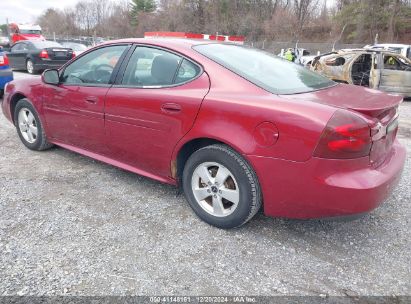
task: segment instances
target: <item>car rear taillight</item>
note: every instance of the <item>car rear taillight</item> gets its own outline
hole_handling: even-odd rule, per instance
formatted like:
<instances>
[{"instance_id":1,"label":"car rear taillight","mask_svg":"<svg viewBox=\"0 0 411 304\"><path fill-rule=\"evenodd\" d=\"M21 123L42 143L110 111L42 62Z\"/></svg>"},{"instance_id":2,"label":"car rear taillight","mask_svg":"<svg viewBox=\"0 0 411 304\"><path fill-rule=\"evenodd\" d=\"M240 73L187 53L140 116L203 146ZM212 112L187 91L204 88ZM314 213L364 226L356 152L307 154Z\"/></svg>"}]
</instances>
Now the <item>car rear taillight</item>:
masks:
<instances>
[{"instance_id":1,"label":"car rear taillight","mask_svg":"<svg viewBox=\"0 0 411 304\"><path fill-rule=\"evenodd\" d=\"M39 57L44 59L48 59L49 57L47 50L42 50L40 53Z\"/></svg>"},{"instance_id":2,"label":"car rear taillight","mask_svg":"<svg viewBox=\"0 0 411 304\"><path fill-rule=\"evenodd\" d=\"M5 54L1 55L0 56L0 66L7 66L9 65L9 61L7 55Z\"/></svg>"},{"instance_id":3,"label":"car rear taillight","mask_svg":"<svg viewBox=\"0 0 411 304\"><path fill-rule=\"evenodd\" d=\"M338 110L329 121L321 136L318 144L314 152L315 157L335 159L347 159L363 157L369 155L372 145L371 130L367 122L355 114L345 110Z\"/></svg>"},{"instance_id":4,"label":"car rear taillight","mask_svg":"<svg viewBox=\"0 0 411 304\"><path fill-rule=\"evenodd\" d=\"M76 55L73 51L72 55L72 59L76 57Z\"/></svg>"}]
</instances>

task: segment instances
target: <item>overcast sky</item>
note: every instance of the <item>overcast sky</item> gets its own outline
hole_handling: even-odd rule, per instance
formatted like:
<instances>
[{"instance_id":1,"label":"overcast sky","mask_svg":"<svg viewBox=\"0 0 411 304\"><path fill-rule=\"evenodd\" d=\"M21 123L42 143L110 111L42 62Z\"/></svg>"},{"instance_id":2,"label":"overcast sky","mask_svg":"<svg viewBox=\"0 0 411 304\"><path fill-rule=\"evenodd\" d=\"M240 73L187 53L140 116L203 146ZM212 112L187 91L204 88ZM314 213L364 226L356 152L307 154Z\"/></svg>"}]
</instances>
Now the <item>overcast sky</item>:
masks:
<instances>
[{"instance_id":1,"label":"overcast sky","mask_svg":"<svg viewBox=\"0 0 411 304\"><path fill-rule=\"evenodd\" d=\"M6 23L6 18L8 18L10 22L16 22L20 23L35 22L36 18L46 9L51 7L63 9L65 7L70 6L74 6L79 0L0 0L0 24Z\"/></svg>"}]
</instances>

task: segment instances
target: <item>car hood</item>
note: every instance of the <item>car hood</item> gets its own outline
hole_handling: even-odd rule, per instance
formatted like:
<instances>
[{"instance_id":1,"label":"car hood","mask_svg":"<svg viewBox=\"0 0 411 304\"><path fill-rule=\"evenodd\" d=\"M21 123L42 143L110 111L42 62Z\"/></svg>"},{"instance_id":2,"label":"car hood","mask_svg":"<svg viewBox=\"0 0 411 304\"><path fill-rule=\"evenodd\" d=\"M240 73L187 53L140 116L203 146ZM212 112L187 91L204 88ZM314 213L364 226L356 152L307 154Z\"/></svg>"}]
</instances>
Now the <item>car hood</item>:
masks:
<instances>
[{"instance_id":1,"label":"car hood","mask_svg":"<svg viewBox=\"0 0 411 304\"><path fill-rule=\"evenodd\" d=\"M396 107L402 102L403 98L399 95L389 94L379 91L358 86L342 84L337 85L329 88L307 93L291 95L283 95L283 97L290 98L297 100L315 102L341 108L357 111L370 116L376 117L391 108Z\"/></svg>"}]
</instances>

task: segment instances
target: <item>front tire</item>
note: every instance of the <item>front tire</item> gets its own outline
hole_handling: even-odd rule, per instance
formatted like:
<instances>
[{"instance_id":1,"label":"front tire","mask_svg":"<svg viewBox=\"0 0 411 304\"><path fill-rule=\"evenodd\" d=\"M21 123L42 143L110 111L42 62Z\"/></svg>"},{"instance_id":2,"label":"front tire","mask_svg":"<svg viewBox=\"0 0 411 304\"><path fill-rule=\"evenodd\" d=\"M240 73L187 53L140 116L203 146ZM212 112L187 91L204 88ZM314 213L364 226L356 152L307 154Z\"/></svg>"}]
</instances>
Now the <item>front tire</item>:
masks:
<instances>
[{"instance_id":1,"label":"front tire","mask_svg":"<svg viewBox=\"0 0 411 304\"><path fill-rule=\"evenodd\" d=\"M17 132L23 144L28 148L32 150L39 151L45 150L53 146L47 141L43 126L36 110L32 104L30 103L28 99L24 98L24 99L19 100L15 108L14 115L14 120Z\"/></svg>"},{"instance_id":2,"label":"front tire","mask_svg":"<svg viewBox=\"0 0 411 304\"><path fill-rule=\"evenodd\" d=\"M209 224L219 228L228 229L238 227L244 224L248 221L257 213L261 206L262 202L260 186L256 175L254 171L248 163L242 156L226 145L218 144L202 148L192 154L186 163L183 174L183 187L185 195L190 205L194 211L201 219Z\"/></svg>"}]
</instances>

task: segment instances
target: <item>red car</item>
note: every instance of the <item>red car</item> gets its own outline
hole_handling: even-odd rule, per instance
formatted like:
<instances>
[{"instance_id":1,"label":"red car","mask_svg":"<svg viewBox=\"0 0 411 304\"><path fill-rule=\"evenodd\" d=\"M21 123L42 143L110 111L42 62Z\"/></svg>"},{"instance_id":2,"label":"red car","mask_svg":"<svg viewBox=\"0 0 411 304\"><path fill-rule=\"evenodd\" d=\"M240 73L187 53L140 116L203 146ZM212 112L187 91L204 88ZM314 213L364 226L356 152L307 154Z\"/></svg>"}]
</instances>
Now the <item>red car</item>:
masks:
<instances>
[{"instance_id":1,"label":"red car","mask_svg":"<svg viewBox=\"0 0 411 304\"><path fill-rule=\"evenodd\" d=\"M266 215L301 219L352 215L372 210L387 198L398 181L405 162L405 150L396 139L398 124L398 105L403 101L400 97L360 87L335 83L311 71L265 52L243 46L179 39L132 39L110 42L87 51L58 70L48 70L39 78L16 80L6 86L3 107L4 114L16 127L19 136L25 146L33 150L43 150L56 145L162 182L180 186L195 213L207 223L222 228L238 227L250 220L262 206Z\"/></svg>"}]
</instances>

